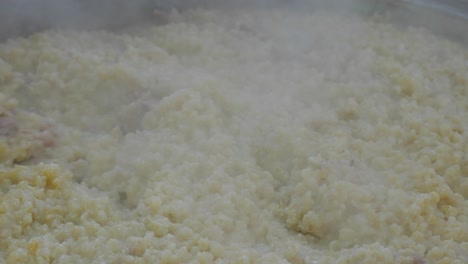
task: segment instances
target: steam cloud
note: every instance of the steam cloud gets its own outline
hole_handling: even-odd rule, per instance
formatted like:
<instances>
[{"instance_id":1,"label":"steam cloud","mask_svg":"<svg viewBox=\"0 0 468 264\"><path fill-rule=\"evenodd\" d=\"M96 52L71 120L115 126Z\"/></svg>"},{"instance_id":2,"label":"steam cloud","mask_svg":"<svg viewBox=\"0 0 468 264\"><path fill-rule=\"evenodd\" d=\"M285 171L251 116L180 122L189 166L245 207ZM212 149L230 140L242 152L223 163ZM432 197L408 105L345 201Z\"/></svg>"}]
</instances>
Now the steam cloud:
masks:
<instances>
[{"instance_id":1,"label":"steam cloud","mask_svg":"<svg viewBox=\"0 0 468 264\"><path fill-rule=\"evenodd\" d=\"M5 0L0 2L0 40L21 35L26 35L47 28L53 27L86 29L95 28L115 28L140 21L149 18L153 9L169 10L174 8L179 9L199 7L221 7L225 8L248 7L268 7L280 5L303 8L307 6L328 5L336 5L349 7L356 6L356 2L376 2L369 0L365 1L351 0L130 0L17 0Z\"/></svg>"},{"instance_id":2,"label":"steam cloud","mask_svg":"<svg viewBox=\"0 0 468 264\"><path fill-rule=\"evenodd\" d=\"M0 38L13 37L11 36L23 35L50 27L75 28L95 28L119 26L123 23L128 23L146 17L151 10L152 0L134 0L130 1L122 0L101 0L97 1L89 0L8 0L0 2Z\"/></svg>"}]
</instances>

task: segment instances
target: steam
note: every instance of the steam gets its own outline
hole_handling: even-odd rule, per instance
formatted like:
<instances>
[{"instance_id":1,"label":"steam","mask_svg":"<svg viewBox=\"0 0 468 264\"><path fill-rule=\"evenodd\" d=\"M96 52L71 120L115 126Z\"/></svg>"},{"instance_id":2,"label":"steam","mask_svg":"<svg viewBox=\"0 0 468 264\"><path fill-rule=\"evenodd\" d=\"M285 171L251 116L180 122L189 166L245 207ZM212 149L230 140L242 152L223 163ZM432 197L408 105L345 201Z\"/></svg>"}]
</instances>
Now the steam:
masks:
<instances>
[{"instance_id":1,"label":"steam","mask_svg":"<svg viewBox=\"0 0 468 264\"><path fill-rule=\"evenodd\" d=\"M173 9L182 10L190 8L233 8L246 7L251 8L258 7L262 8L281 7L309 11L317 9L331 8L335 11L340 10L347 12L359 13L367 15L379 10L386 12L390 10L398 10L398 20L402 20L407 24L418 22L417 26L425 26L440 32L450 32L444 35L452 35L460 38L460 31L465 32L464 24L458 26L461 21L449 21L451 25L457 24L455 31L445 23L439 23L442 18L446 20L451 17L468 18L468 4L460 3L462 1L448 1L448 5L437 4L437 1L425 0L401 0L397 1L387 0L130 0L11 0L7 1L0 1L0 41L9 38L19 36L26 36L34 32L50 28L99 29L114 29L152 19L152 10L168 11ZM422 13L419 7L416 13L410 6L422 6L426 8ZM434 19L434 16L440 16L441 19ZM443 13L450 15L442 17ZM434 10L439 12L429 12Z\"/></svg>"},{"instance_id":2,"label":"steam","mask_svg":"<svg viewBox=\"0 0 468 264\"><path fill-rule=\"evenodd\" d=\"M97 1L89 0L17 0L13 1L0 1L0 38L4 38L30 34L30 33L52 27L85 29L96 28L113 28L136 22L150 17L152 9L157 8L156 1L148 0L135 0L131 1L119 0L101 0Z\"/></svg>"},{"instance_id":3,"label":"steam","mask_svg":"<svg viewBox=\"0 0 468 264\"><path fill-rule=\"evenodd\" d=\"M194 8L219 8L258 7L264 8L278 6L302 9L307 8L338 6L347 9L354 9L359 6L368 5L370 0L363 1L353 0L260 0L162 0L89 0L16 0L12 1L0 1L0 39L22 35L27 35L48 28L75 28L79 29L116 28L150 19L153 9L163 10Z\"/></svg>"}]
</instances>

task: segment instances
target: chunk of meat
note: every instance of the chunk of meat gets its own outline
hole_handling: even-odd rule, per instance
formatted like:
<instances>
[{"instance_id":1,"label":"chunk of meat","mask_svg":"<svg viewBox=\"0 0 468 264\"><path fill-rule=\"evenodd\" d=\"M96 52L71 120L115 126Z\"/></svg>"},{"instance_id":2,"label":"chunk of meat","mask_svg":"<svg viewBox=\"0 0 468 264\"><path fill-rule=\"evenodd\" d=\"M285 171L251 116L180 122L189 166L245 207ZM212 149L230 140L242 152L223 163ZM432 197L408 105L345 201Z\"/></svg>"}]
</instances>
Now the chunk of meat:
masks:
<instances>
[{"instance_id":1,"label":"chunk of meat","mask_svg":"<svg viewBox=\"0 0 468 264\"><path fill-rule=\"evenodd\" d=\"M9 164L30 162L41 156L45 149L55 146L57 135L55 131L55 126L44 118L34 113L20 110L16 108L16 104L10 104L5 100L0 100L0 163Z\"/></svg>"},{"instance_id":2,"label":"chunk of meat","mask_svg":"<svg viewBox=\"0 0 468 264\"><path fill-rule=\"evenodd\" d=\"M16 120L15 117L4 114L2 115L0 115L0 136L8 136L12 135L18 131L18 125Z\"/></svg>"}]
</instances>

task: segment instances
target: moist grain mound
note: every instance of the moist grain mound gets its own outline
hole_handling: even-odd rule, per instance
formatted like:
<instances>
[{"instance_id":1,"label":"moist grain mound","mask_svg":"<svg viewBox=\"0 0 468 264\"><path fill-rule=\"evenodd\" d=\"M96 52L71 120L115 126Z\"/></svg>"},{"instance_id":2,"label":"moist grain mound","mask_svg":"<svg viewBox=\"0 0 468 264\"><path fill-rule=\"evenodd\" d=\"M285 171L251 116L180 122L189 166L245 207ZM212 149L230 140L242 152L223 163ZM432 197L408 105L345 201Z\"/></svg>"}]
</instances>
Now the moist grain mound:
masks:
<instances>
[{"instance_id":1,"label":"moist grain mound","mask_svg":"<svg viewBox=\"0 0 468 264\"><path fill-rule=\"evenodd\" d=\"M468 263L468 52L466 48L418 28L396 28L382 19L365 19L319 12L301 13L285 10L190 10L170 16L166 25L144 25L125 29L121 32L52 30L24 38L11 39L0 44L0 257L5 263L414 263Z\"/></svg>"}]
</instances>

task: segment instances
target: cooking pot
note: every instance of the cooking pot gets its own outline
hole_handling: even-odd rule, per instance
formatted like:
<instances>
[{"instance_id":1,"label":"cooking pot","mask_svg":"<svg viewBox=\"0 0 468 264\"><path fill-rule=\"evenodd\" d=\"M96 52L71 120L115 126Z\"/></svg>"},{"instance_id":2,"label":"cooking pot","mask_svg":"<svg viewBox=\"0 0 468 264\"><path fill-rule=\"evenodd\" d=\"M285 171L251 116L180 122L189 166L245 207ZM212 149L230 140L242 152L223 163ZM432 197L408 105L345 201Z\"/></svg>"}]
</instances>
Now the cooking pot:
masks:
<instances>
[{"instance_id":1,"label":"cooking pot","mask_svg":"<svg viewBox=\"0 0 468 264\"><path fill-rule=\"evenodd\" d=\"M320 8L333 9L338 11L353 12L368 16L378 13L383 14L399 25L408 25L426 28L436 33L461 42L468 43L468 0L337 0L319 1L295 0L291 1L281 0L257 0L253 1L241 0L222 1L218 0L178 0L174 1L162 0L138 0L134 1L116 0L103 0L99 1L85 0L9 0L0 2L0 40L26 35L49 28L104 29L113 29L153 19L153 10L168 12L173 9L196 8L236 8L240 7L259 8L278 6L308 11Z\"/></svg>"}]
</instances>

